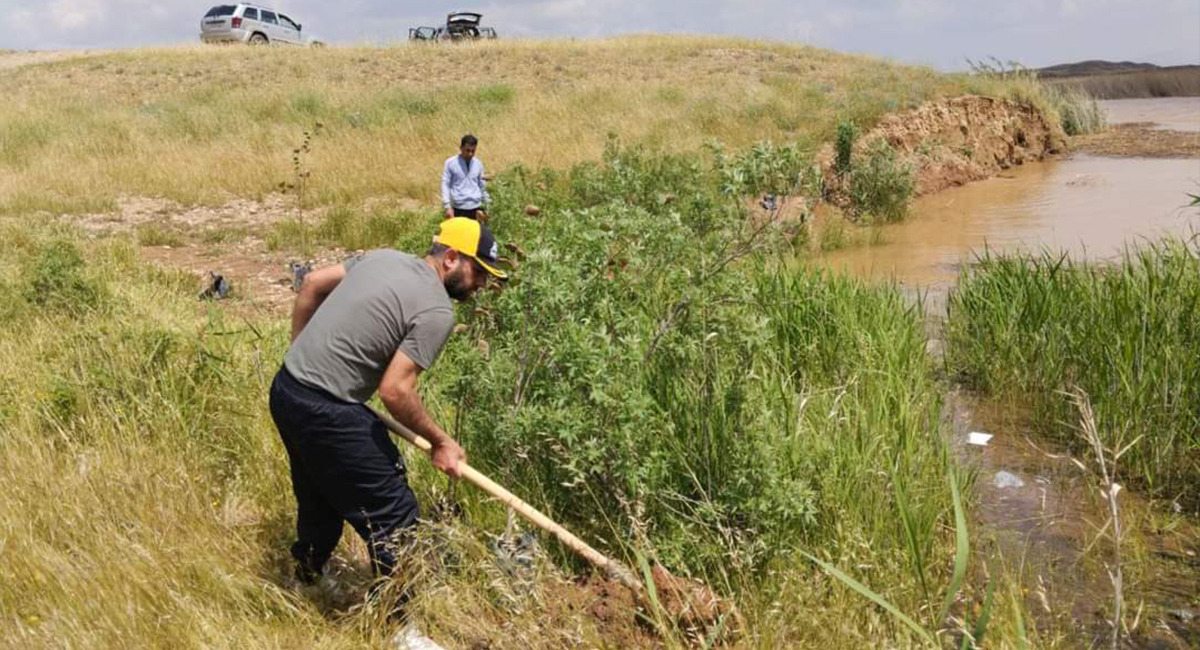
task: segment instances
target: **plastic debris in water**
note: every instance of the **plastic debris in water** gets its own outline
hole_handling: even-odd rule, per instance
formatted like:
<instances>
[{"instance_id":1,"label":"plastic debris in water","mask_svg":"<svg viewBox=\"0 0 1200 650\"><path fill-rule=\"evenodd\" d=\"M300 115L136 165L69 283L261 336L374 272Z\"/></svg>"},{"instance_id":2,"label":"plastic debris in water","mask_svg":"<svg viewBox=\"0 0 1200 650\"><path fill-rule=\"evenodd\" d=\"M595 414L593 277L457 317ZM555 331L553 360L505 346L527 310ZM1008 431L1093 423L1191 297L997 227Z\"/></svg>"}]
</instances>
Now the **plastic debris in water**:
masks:
<instances>
[{"instance_id":1,"label":"plastic debris in water","mask_svg":"<svg viewBox=\"0 0 1200 650\"><path fill-rule=\"evenodd\" d=\"M994 486L1001 489L1010 488L1019 488L1024 486L1025 482L1019 477L1006 471L998 471L994 478Z\"/></svg>"},{"instance_id":2,"label":"plastic debris in water","mask_svg":"<svg viewBox=\"0 0 1200 650\"><path fill-rule=\"evenodd\" d=\"M198 296L199 299L222 299L228 296L231 289L231 285L228 280L218 273L210 271L210 283Z\"/></svg>"},{"instance_id":3,"label":"plastic debris in water","mask_svg":"<svg viewBox=\"0 0 1200 650\"><path fill-rule=\"evenodd\" d=\"M969 444L981 446L987 446L989 441L994 436L991 434L980 432L969 432L967 436L967 443Z\"/></svg>"}]
</instances>

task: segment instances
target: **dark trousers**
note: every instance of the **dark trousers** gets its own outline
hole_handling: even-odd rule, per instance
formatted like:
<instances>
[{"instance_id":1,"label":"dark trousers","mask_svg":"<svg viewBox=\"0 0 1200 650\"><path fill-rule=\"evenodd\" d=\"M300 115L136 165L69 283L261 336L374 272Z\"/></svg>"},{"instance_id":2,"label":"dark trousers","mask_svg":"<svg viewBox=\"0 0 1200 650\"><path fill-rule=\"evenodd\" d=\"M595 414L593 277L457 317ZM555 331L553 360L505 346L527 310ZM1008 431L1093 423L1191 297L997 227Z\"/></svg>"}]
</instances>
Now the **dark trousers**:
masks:
<instances>
[{"instance_id":1,"label":"dark trousers","mask_svg":"<svg viewBox=\"0 0 1200 650\"><path fill-rule=\"evenodd\" d=\"M302 384L284 367L275 376L270 392L270 410L289 457L292 483L297 505L297 540L290 551L299 563L302 577L315 577L329 559L340 539L344 521L348 522L367 543L375 570L382 575L390 575L395 567L399 538L416 523L419 513L417 499L408 485L403 461L384 424L362 404L345 402L323 391Z\"/></svg>"},{"instance_id":2,"label":"dark trousers","mask_svg":"<svg viewBox=\"0 0 1200 650\"><path fill-rule=\"evenodd\" d=\"M455 218L456 217L468 217L473 219L477 219L479 215L477 215L479 208L472 208L468 209L458 208L453 208Z\"/></svg>"}]
</instances>

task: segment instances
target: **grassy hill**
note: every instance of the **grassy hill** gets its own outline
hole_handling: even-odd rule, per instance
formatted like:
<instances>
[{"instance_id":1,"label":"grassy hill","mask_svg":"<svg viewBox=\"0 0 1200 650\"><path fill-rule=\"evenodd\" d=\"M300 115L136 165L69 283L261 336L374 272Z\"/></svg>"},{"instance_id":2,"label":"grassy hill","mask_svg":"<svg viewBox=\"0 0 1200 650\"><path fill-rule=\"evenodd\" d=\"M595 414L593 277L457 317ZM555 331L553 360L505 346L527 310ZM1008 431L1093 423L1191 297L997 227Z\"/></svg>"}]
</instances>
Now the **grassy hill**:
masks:
<instances>
[{"instance_id":1,"label":"grassy hill","mask_svg":"<svg viewBox=\"0 0 1200 650\"><path fill-rule=\"evenodd\" d=\"M228 301L197 301L195 276L147 261L150 249L238 248L227 240L147 243L138 233L84 231L70 213L112 210L122 197L160 197L197 206L265 198L293 174L293 151L314 123L324 124L308 158L314 200L330 208L315 234L378 200L433 206L439 166L466 130L481 136L481 157L497 172L492 223L519 263L514 283L458 310L462 325L421 387L432 414L462 439L472 462L606 551L631 563L646 555L708 582L737 602L747 622L732 647L926 647L988 636L989 647L1056 647L1028 617L1021 566L973 561L958 498L973 478L957 468L943 433L937 373L928 356L922 316L891 286L871 286L792 263L804 231L747 209L766 191L816 198L821 189L805 183L816 145L873 125L883 114L965 91L1022 97L1054 110L1033 80L954 76L806 47L725 39L640 37L596 41L309 50L206 48L127 51L0 69L0 358L0 621L7 632L0 647L386 648L391 628L363 596L371 579L364 546L348 536L332 563L338 589L298 588L285 558L294 514L284 453L266 409L267 387L288 343L286 317L260 309L238 284ZM551 541L524 583L498 561L491 545L505 530L505 510L475 490L451 484L412 455L408 473L431 522L406 578L420 587L409 612L449 648L684 647L686 631L657 611L615 607L574 581L586 569ZM383 214L354 246L426 247L437 215L421 208ZM802 551L846 571L853 584L819 568ZM894 611L863 597L864 584ZM703 151L715 139L725 146L720 156Z\"/></svg>"},{"instance_id":2,"label":"grassy hill","mask_svg":"<svg viewBox=\"0 0 1200 650\"><path fill-rule=\"evenodd\" d=\"M1088 60L1079 62L1049 66L1037 69L1036 71L1039 77L1044 79L1102 74L1136 72L1160 69L1160 66L1149 63L1140 63L1127 61L1117 62L1102 60Z\"/></svg>"},{"instance_id":3,"label":"grassy hill","mask_svg":"<svg viewBox=\"0 0 1200 650\"><path fill-rule=\"evenodd\" d=\"M480 156L493 171L519 164L560 168L599 157L609 134L667 152L697 151L714 138L735 149L766 139L811 145L832 139L836 122L847 119L867 127L885 113L913 107L929 99L968 92L1020 93L1016 83L1003 85L803 46L725 39L646 36L592 41L502 42L426 47L293 49L191 48L122 51L0 71L0 95L9 98L0 108L0 213L107 211L118 196L160 196L188 204L218 204L232 197L262 197L290 175L292 150L316 121L325 126L311 158L317 201L326 204L359 204L372 196L429 200L436 195L440 160L453 153L464 131L481 137Z\"/></svg>"}]
</instances>

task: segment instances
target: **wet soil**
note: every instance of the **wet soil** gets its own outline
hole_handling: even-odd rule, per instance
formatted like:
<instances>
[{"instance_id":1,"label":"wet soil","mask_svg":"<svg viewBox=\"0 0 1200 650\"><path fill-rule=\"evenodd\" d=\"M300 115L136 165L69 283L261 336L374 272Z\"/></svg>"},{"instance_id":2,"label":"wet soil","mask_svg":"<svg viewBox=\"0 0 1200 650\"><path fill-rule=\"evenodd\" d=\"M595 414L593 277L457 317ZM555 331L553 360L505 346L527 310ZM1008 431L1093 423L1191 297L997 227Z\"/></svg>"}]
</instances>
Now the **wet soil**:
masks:
<instances>
[{"instance_id":1,"label":"wet soil","mask_svg":"<svg viewBox=\"0 0 1200 650\"><path fill-rule=\"evenodd\" d=\"M1095 155L1152 158L1193 158L1200 157L1200 132L1161 129L1155 122L1139 122L1113 125L1103 132L1072 138L1071 142L1073 149Z\"/></svg>"}]
</instances>

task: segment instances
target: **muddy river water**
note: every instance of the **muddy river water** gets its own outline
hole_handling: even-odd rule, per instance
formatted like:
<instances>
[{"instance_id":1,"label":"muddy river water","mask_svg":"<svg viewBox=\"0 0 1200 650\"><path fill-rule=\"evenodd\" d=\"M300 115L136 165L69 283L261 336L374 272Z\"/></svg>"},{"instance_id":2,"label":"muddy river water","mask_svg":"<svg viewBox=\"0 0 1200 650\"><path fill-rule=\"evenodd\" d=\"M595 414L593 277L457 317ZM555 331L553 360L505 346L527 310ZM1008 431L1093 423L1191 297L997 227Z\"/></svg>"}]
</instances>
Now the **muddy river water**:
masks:
<instances>
[{"instance_id":1,"label":"muddy river water","mask_svg":"<svg viewBox=\"0 0 1200 650\"><path fill-rule=\"evenodd\" d=\"M821 263L837 271L882 281L894 281L908 294L923 294L935 340L947 293L963 268L982 250L1069 251L1074 258L1106 259L1118 256L1126 245L1167 233L1187 235L1200 232L1196 209L1186 209L1187 193L1200 194L1200 158L1119 158L1076 154L1063 158L1016 167L994 178L917 199L906 222L882 227L880 243L836 251L823 257ZM1025 575L1029 608L1039 620L1056 620L1055 630L1070 630L1065 647L1092 647L1106 637L1112 589L1097 552L1086 553L1105 517L1092 480L1051 443L1039 439L1020 405L1002 404L953 389L946 397L947 429L961 460L977 472L975 521L983 555L1019 562ZM1200 535L1191 520L1180 524L1183 534L1169 536L1146 532L1138 582L1127 591L1150 609L1130 646L1152 648L1200 647ZM1164 129L1200 131L1200 97L1102 102L1110 123L1154 122ZM1124 497L1129 518L1147 520L1152 507L1132 494ZM972 431L994 435L987 447L963 444Z\"/></svg>"},{"instance_id":2,"label":"muddy river water","mask_svg":"<svg viewBox=\"0 0 1200 650\"><path fill-rule=\"evenodd\" d=\"M987 247L997 251L1053 249L1098 259L1118 255L1125 244L1164 233L1190 234L1200 226L1194 210L1184 210L1188 193L1200 193L1200 160L1183 158L1118 158L1076 154L1069 157L1015 167L998 176L917 199L911 207L910 218L903 223L881 227L882 244L840 250L827 255L823 261L832 268L875 279L893 279L906 287L926 289L937 295L954 282L962 266ZM1161 121L1175 130L1200 130L1200 98L1174 98L1158 100L1122 100L1105 103L1112 120Z\"/></svg>"}]
</instances>

